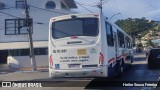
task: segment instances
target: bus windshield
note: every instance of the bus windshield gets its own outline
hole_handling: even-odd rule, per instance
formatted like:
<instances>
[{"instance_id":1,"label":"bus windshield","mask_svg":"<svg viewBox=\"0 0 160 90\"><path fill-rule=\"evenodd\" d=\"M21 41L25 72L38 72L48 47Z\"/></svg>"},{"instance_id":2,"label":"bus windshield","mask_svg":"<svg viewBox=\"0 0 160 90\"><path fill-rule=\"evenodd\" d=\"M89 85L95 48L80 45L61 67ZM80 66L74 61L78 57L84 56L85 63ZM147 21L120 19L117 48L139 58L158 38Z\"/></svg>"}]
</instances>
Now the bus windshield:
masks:
<instances>
[{"instance_id":1,"label":"bus windshield","mask_svg":"<svg viewBox=\"0 0 160 90\"><path fill-rule=\"evenodd\" d=\"M70 19L58 21L52 23L52 36L54 39L58 39L67 37L76 36L93 36L93 37L98 35L98 18L76 18L74 19Z\"/></svg>"}]
</instances>

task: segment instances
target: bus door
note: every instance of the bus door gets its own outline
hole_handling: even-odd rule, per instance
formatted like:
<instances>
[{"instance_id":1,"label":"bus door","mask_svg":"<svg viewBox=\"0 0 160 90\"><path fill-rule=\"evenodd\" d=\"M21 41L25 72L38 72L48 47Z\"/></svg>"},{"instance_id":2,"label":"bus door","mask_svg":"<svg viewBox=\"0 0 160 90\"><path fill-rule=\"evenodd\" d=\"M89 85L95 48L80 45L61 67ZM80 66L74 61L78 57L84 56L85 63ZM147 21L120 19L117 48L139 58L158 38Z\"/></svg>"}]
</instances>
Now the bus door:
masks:
<instances>
[{"instance_id":1,"label":"bus door","mask_svg":"<svg viewBox=\"0 0 160 90\"><path fill-rule=\"evenodd\" d=\"M112 34L114 35L114 41L115 53L115 62L114 60L116 67L116 71L115 69L116 73L120 71L119 70L120 65L119 67L120 60L118 60L118 38L117 33Z\"/></svg>"}]
</instances>

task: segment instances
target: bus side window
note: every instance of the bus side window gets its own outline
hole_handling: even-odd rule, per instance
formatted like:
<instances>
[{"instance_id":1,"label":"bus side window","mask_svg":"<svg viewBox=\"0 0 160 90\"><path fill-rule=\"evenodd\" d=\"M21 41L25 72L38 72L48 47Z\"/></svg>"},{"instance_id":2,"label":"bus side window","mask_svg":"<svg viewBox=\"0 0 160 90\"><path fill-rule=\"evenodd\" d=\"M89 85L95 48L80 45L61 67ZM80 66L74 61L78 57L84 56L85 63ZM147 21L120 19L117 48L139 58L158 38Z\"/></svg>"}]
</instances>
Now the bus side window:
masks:
<instances>
[{"instance_id":1,"label":"bus side window","mask_svg":"<svg viewBox=\"0 0 160 90\"><path fill-rule=\"evenodd\" d=\"M130 38L129 41L129 48L130 48L134 47L132 46L132 42Z\"/></svg>"},{"instance_id":2,"label":"bus side window","mask_svg":"<svg viewBox=\"0 0 160 90\"><path fill-rule=\"evenodd\" d=\"M109 46L113 47L114 45L113 34L112 27L109 23L105 22L106 30L107 40L108 46Z\"/></svg>"},{"instance_id":3,"label":"bus side window","mask_svg":"<svg viewBox=\"0 0 160 90\"><path fill-rule=\"evenodd\" d=\"M125 46L124 38L124 34L122 32L118 31L117 30L118 36L119 47L124 48Z\"/></svg>"},{"instance_id":4,"label":"bus side window","mask_svg":"<svg viewBox=\"0 0 160 90\"><path fill-rule=\"evenodd\" d=\"M130 48L130 42L128 37L126 35L125 37L125 48Z\"/></svg>"}]
</instances>

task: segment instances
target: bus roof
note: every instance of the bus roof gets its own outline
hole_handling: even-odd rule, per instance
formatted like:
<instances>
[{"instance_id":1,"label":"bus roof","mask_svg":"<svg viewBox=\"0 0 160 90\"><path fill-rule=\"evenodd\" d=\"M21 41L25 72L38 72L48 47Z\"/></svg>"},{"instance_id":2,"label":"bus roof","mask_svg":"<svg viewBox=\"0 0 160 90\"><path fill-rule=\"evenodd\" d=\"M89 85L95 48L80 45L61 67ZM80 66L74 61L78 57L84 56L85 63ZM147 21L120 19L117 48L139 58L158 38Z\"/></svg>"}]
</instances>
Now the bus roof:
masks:
<instances>
[{"instance_id":1,"label":"bus roof","mask_svg":"<svg viewBox=\"0 0 160 90\"><path fill-rule=\"evenodd\" d=\"M96 13L83 13L81 14L71 14L60 16L54 17L50 19L50 22L58 21L61 20L68 19L76 17L82 17L80 18L87 17L95 17L100 18L100 14ZM112 22L103 15L102 17L105 18L106 21L114 27L127 36L132 39L132 37L130 36L123 30L114 23Z\"/></svg>"},{"instance_id":2,"label":"bus roof","mask_svg":"<svg viewBox=\"0 0 160 90\"><path fill-rule=\"evenodd\" d=\"M50 22L54 21L65 20L63 19L68 19L76 17L82 17L80 18L87 17L99 17L99 14L95 14L91 13L87 14L89 13L85 13L81 14L71 14L65 15L54 17L50 19Z\"/></svg>"}]
</instances>

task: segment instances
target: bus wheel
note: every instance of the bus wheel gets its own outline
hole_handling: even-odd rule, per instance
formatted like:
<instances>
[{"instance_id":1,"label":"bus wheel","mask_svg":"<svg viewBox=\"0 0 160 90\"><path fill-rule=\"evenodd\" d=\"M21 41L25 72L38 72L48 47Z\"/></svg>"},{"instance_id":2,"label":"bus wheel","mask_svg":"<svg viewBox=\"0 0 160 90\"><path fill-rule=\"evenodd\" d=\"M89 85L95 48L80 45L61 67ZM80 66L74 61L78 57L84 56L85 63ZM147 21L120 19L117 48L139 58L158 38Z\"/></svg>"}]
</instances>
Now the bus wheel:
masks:
<instances>
[{"instance_id":1,"label":"bus wheel","mask_svg":"<svg viewBox=\"0 0 160 90\"><path fill-rule=\"evenodd\" d=\"M121 77L123 75L124 71L124 63L122 59L120 66L120 70L118 76L119 77Z\"/></svg>"},{"instance_id":2,"label":"bus wheel","mask_svg":"<svg viewBox=\"0 0 160 90\"><path fill-rule=\"evenodd\" d=\"M124 73L124 69L123 64L120 68L120 73L123 74Z\"/></svg>"}]
</instances>

